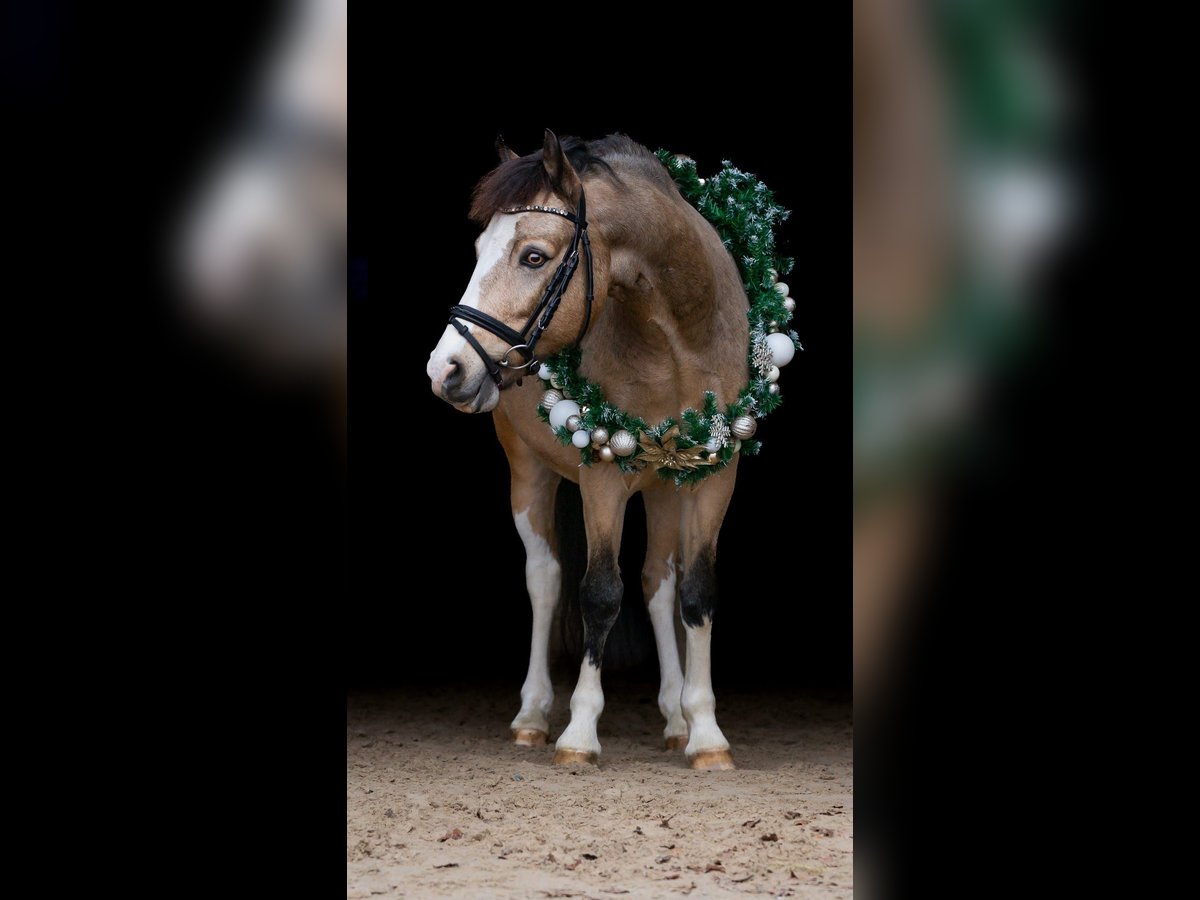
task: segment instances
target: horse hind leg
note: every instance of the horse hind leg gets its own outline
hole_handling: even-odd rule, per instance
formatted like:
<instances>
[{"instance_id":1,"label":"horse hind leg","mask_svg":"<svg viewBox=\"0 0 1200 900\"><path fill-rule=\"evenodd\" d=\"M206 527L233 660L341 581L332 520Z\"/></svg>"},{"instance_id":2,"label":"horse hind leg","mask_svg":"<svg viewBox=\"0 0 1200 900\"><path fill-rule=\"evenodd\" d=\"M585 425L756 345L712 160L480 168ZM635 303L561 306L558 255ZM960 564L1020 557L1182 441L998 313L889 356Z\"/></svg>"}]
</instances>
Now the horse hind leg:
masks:
<instances>
[{"instance_id":1,"label":"horse hind leg","mask_svg":"<svg viewBox=\"0 0 1200 900\"><path fill-rule=\"evenodd\" d=\"M644 493L647 521L647 552L642 574L642 587L656 641L660 672L659 708L665 720L664 739L666 750L683 749L688 739L688 727L682 712L681 697L684 678L681 666L675 621L678 600L676 560L679 552L680 518L680 495L671 487Z\"/></svg>"},{"instance_id":2,"label":"horse hind leg","mask_svg":"<svg viewBox=\"0 0 1200 900\"><path fill-rule=\"evenodd\" d=\"M711 630L717 592L715 570L717 536L733 490L734 474L732 468L710 480L694 493L683 498L682 532L683 555L683 577L680 589L680 610L686 633L687 652L681 706L689 731L689 739L685 751L691 768L705 770L734 769L730 746L715 719L715 700L711 679Z\"/></svg>"}]
</instances>

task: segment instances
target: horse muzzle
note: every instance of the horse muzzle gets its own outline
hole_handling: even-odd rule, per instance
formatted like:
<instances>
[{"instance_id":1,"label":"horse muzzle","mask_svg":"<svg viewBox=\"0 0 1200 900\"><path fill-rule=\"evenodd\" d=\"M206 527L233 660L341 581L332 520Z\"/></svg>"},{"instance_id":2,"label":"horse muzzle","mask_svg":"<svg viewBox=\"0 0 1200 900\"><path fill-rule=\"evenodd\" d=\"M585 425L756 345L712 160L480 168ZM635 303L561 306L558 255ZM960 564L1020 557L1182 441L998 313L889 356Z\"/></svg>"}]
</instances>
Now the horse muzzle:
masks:
<instances>
[{"instance_id":1,"label":"horse muzzle","mask_svg":"<svg viewBox=\"0 0 1200 900\"><path fill-rule=\"evenodd\" d=\"M495 408L499 400L499 390L484 368L474 360L466 361L455 356L439 357L431 357L427 369L433 393L460 411L471 413L489 412Z\"/></svg>"}]
</instances>

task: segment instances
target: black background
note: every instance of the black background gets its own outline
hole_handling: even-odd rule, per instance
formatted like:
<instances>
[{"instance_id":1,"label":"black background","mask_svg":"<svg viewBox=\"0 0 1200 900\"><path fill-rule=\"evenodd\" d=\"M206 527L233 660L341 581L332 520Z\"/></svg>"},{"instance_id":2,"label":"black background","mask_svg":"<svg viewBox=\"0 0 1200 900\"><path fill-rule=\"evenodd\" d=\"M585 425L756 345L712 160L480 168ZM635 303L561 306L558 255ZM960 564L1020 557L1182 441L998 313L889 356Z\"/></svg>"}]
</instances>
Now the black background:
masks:
<instances>
[{"instance_id":1,"label":"black background","mask_svg":"<svg viewBox=\"0 0 1200 900\"><path fill-rule=\"evenodd\" d=\"M837 301L829 276L815 272L821 225L803 213L805 189L791 144L733 127L735 116L677 117L656 124L630 110L612 113L603 103L594 111L529 112L485 108L440 124L436 148L411 157L406 146L364 193L352 192L353 226L371 229L371 298L351 311L350 420L351 475L350 572L361 653L351 659L350 678L382 683L397 679L477 674L518 688L527 662L530 614L524 587L524 551L510 518L508 469L489 417L460 414L431 393L424 365L445 324L447 305L457 302L474 266L474 227L464 219L471 188L496 162L493 140L498 131L522 154L540 148L546 125L563 135L600 136L620 129L652 149L662 147L694 156L702 173L714 173L724 157L761 177L796 214L779 232L781 248L799 258L795 275L788 278L799 306L793 323L807 349L782 371L783 407L760 424L764 453L739 464L738 486L721 535L718 568L721 596L714 636L717 683L730 678L792 684L848 685L850 656L849 303ZM644 620L639 577L645 534L640 498L630 504L621 561L626 583L625 605ZM431 499L426 503L411 496L417 484Z\"/></svg>"}]
</instances>

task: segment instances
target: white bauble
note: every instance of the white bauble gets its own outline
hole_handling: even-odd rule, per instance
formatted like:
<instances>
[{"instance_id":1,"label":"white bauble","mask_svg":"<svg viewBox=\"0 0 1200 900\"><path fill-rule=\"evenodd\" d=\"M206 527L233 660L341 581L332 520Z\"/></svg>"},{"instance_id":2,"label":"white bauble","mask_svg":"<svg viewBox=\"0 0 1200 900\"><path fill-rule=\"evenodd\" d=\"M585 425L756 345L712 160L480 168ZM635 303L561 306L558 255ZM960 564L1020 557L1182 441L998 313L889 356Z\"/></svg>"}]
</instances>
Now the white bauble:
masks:
<instances>
[{"instance_id":1,"label":"white bauble","mask_svg":"<svg viewBox=\"0 0 1200 900\"><path fill-rule=\"evenodd\" d=\"M795 347L789 335L781 332L766 335L767 345L771 351L773 363L777 366L785 366L793 359L795 352Z\"/></svg>"},{"instance_id":2,"label":"white bauble","mask_svg":"<svg viewBox=\"0 0 1200 900\"><path fill-rule=\"evenodd\" d=\"M790 288L785 282L775 282L774 288L782 297L786 298L790 293Z\"/></svg>"},{"instance_id":3,"label":"white bauble","mask_svg":"<svg viewBox=\"0 0 1200 900\"><path fill-rule=\"evenodd\" d=\"M569 417L580 413L580 409L579 404L571 400L561 399L549 409L549 420L551 425L555 427L565 427L566 422Z\"/></svg>"},{"instance_id":4,"label":"white bauble","mask_svg":"<svg viewBox=\"0 0 1200 900\"><path fill-rule=\"evenodd\" d=\"M716 438L710 438L706 443L705 448L708 453L713 454L719 453L723 446L724 445L722 441Z\"/></svg>"},{"instance_id":5,"label":"white bauble","mask_svg":"<svg viewBox=\"0 0 1200 900\"><path fill-rule=\"evenodd\" d=\"M574 432L571 439L574 446L580 449L587 447L591 440L590 435L587 431L582 429Z\"/></svg>"},{"instance_id":6,"label":"white bauble","mask_svg":"<svg viewBox=\"0 0 1200 900\"><path fill-rule=\"evenodd\" d=\"M544 363L539 366L537 374L539 378L545 381L550 381L552 376L550 368Z\"/></svg>"},{"instance_id":7,"label":"white bauble","mask_svg":"<svg viewBox=\"0 0 1200 900\"><path fill-rule=\"evenodd\" d=\"M637 442L631 433L625 430L619 430L611 435L608 444L616 455L623 457L631 456L637 448Z\"/></svg>"},{"instance_id":8,"label":"white bauble","mask_svg":"<svg viewBox=\"0 0 1200 900\"><path fill-rule=\"evenodd\" d=\"M768 372L766 376L766 380L771 383L776 382L780 376L780 370L778 366L773 365Z\"/></svg>"}]
</instances>

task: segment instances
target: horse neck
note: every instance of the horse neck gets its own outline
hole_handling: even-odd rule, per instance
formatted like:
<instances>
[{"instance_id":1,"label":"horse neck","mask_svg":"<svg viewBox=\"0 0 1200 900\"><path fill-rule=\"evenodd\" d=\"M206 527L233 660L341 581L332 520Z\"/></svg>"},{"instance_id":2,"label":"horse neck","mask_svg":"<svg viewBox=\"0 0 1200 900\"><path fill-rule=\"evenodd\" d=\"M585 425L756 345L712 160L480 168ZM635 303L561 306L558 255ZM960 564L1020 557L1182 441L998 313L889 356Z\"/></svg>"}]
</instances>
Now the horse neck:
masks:
<instances>
[{"instance_id":1,"label":"horse neck","mask_svg":"<svg viewBox=\"0 0 1200 900\"><path fill-rule=\"evenodd\" d=\"M647 383L670 383L695 403L695 393L714 388L728 400L744 380L747 343L746 297L735 265L717 235L697 211L676 194L651 186L636 190L602 193L598 212L592 216L610 249L610 284L604 310L590 332L586 347L599 372L617 366L639 373L642 391ZM675 399L663 399L668 407Z\"/></svg>"}]
</instances>

